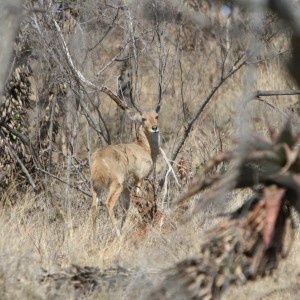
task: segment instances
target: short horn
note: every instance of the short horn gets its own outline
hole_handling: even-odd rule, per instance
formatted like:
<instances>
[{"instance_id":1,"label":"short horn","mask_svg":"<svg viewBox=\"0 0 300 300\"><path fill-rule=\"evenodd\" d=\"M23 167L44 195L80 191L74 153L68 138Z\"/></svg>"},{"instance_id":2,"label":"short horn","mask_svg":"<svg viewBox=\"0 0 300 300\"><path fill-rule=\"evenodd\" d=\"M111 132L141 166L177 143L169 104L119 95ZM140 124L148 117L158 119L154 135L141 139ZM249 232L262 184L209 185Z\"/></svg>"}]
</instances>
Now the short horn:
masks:
<instances>
[{"instance_id":1,"label":"short horn","mask_svg":"<svg viewBox=\"0 0 300 300\"><path fill-rule=\"evenodd\" d=\"M158 98L153 108L154 111L158 113L160 109L160 107L162 96L162 90L161 83L159 83L158 88Z\"/></svg>"}]
</instances>

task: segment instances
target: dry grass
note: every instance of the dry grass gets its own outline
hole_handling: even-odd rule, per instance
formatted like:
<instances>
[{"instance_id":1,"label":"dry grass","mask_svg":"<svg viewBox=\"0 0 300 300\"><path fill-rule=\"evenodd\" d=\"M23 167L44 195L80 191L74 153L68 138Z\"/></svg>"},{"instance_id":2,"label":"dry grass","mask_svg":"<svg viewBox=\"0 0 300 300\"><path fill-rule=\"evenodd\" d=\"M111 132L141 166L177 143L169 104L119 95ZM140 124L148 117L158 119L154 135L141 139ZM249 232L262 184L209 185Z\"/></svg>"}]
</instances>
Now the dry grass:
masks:
<instances>
[{"instance_id":1,"label":"dry grass","mask_svg":"<svg viewBox=\"0 0 300 300\"><path fill-rule=\"evenodd\" d=\"M123 231L122 240L117 239L105 211L99 209L98 228L96 240L92 241L90 213L90 201L72 192L71 226L66 225L68 220L64 216L62 204L64 190L60 185L53 184L51 194L47 193L36 196L29 191L15 206L8 206L1 209L0 228L0 299L81 299L83 296L88 299L143 299L161 279L161 271L188 257L197 257L204 235L205 230L219 222L221 218L215 218L216 210L214 206L210 207L189 222L181 225L173 218L170 209L166 207L159 207L165 216L161 223L153 227L143 236L136 235L137 223L133 216L138 214L135 208L131 207L130 216ZM290 256L280 264L278 269L268 278L250 282L243 286L230 288L225 295L225 299L281 299L280 297L291 295L291 299L296 299L299 294L297 287L298 273L300 262L297 255L300 245L300 238L298 233L297 238ZM126 269L128 273L124 278L119 275L118 280L113 284L102 279L104 284L92 291L87 290L83 295L80 289L74 287L76 281L63 281L60 285L49 277L45 279L44 275L62 272L73 264L93 267L108 272L111 268L122 267ZM245 199L247 193L236 193L232 204L227 203L222 211L230 206L231 210Z\"/></svg>"}]
</instances>

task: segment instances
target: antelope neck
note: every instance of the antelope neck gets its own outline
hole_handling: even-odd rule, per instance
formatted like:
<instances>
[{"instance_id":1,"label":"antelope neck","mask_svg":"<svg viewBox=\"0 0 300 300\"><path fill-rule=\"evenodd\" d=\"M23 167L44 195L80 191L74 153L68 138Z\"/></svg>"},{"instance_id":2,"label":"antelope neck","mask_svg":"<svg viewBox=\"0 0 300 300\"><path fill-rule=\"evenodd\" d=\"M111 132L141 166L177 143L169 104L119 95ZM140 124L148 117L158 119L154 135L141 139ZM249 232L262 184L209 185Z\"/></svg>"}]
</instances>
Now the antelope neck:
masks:
<instances>
[{"instance_id":1,"label":"antelope neck","mask_svg":"<svg viewBox=\"0 0 300 300\"><path fill-rule=\"evenodd\" d=\"M150 154L153 161L154 162L155 162L159 151L159 132L154 132L152 133L150 132L146 135L142 127L140 127L139 132L138 144L141 146Z\"/></svg>"}]
</instances>

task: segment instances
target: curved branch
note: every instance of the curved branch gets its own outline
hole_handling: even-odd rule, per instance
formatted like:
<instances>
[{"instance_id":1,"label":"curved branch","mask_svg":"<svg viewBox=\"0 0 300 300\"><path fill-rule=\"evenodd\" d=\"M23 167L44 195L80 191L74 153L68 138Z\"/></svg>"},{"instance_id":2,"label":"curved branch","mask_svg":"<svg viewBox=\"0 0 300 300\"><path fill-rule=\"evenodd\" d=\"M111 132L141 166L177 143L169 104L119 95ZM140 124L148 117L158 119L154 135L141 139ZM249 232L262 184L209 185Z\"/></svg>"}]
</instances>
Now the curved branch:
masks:
<instances>
[{"instance_id":1,"label":"curved branch","mask_svg":"<svg viewBox=\"0 0 300 300\"><path fill-rule=\"evenodd\" d=\"M2 133L2 131L0 128L0 137L4 142L5 146L6 145L14 159L18 162L22 170L28 179L28 180L35 191L37 191L37 187L32 178L29 172L21 160L18 155L9 143L7 142Z\"/></svg>"},{"instance_id":2,"label":"curved branch","mask_svg":"<svg viewBox=\"0 0 300 300\"><path fill-rule=\"evenodd\" d=\"M213 87L211 91L197 111L193 118L188 122L187 123L185 127L184 134L178 144L171 158L171 165L175 161L180 151L189 135L194 124L198 119L201 114L214 95L218 90L226 81L229 78L238 71L245 65L247 64L247 60L244 60L243 62L236 67L233 67L225 76L221 78L217 84Z\"/></svg>"},{"instance_id":3,"label":"curved branch","mask_svg":"<svg viewBox=\"0 0 300 300\"><path fill-rule=\"evenodd\" d=\"M92 196L91 194L83 190L77 186L71 184L57 176L41 168L37 168L36 167L37 171L39 171L45 174L46 175L47 175L58 181L67 185L72 188L77 190L78 191L91 198Z\"/></svg>"}]
</instances>

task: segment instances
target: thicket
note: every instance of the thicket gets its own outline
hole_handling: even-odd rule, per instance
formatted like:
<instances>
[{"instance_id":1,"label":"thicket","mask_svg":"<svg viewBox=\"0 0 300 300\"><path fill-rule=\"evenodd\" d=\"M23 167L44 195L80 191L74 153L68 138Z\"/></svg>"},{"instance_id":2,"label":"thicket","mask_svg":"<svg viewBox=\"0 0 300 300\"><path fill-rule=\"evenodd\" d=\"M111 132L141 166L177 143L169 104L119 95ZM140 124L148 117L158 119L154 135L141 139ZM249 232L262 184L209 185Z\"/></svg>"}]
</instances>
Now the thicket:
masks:
<instances>
[{"instance_id":1,"label":"thicket","mask_svg":"<svg viewBox=\"0 0 300 300\"><path fill-rule=\"evenodd\" d=\"M294 131L298 126L299 110L298 96L299 72L299 3L286 1L196 1L99 1L95 0L21 1L3 1L1 23L14 24L1 37L7 46L1 55L0 142L0 174L1 234L3 259L0 259L0 298L24 295L28 298L61 297L67 295L97 298L96 291L103 297L167 297L187 297L191 298L220 297L231 283L245 283L248 279L269 274L287 254L286 247L293 231L292 209L299 210L299 172L298 138ZM161 146L167 156L158 159L156 177L148 181L141 202L134 194L129 223L125 229L123 242L116 240L105 210L100 209L96 241L92 240L89 211L91 199L89 167L92 151L103 145L128 142L132 139L130 122L102 87L107 87L130 106L136 104L148 111L157 101L161 103L160 122ZM224 216L224 223L214 228L217 236L206 235L206 241L200 246L203 230L217 222L216 214L236 208L234 213ZM160 287L147 286L148 281L161 281L150 270L176 265ZM27 262L31 262L30 271L26 274ZM20 281L11 278L15 271ZM275 210L269 207L272 198ZM28 261L21 266L24 256ZM196 260L183 260L192 256ZM48 269L41 275L42 268Z\"/></svg>"}]
</instances>

